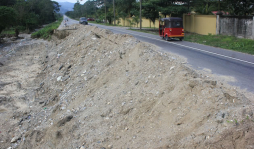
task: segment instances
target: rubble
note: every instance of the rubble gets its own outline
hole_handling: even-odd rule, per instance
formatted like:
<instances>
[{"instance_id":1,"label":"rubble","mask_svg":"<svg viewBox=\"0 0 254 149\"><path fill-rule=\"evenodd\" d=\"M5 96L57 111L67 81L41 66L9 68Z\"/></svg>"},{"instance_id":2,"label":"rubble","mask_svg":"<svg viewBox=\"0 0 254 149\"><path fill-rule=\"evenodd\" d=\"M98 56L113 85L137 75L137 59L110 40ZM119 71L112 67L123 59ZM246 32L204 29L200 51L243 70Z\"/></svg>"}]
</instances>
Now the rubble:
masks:
<instances>
[{"instance_id":1,"label":"rubble","mask_svg":"<svg viewBox=\"0 0 254 149\"><path fill-rule=\"evenodd\" d=\"M184 58L170 53L164 52L153 44L141 42L129 35L114 34L110 31L91 26L76 25L76 30L58 31L56 35L62 38L53 37L51 42L39 40L25 39L21 44L17 43L1 46L1 64L0 97L0 113L1 119L0 126L0 147L5 148L89 148L207 148L250 148L254 146L253 139L254 135L253 130L254 123L253 110L253 95L231 86L216 76L203 71L192 70Z\"/></svg>"}]
</instances>

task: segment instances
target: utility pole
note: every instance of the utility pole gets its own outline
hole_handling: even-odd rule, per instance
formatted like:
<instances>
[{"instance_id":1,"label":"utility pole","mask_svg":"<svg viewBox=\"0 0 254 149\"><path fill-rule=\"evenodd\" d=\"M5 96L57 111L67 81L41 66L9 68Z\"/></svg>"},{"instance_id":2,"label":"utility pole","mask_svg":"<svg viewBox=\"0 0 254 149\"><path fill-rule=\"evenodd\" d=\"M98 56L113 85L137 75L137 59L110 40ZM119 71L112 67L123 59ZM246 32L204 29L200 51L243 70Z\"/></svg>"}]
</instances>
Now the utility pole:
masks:
<instances>
[{"instance_id":1,"label":"utility pole","mask_svg":"<svg viewBox=\"0 0 254 149\"><path fill-rule=\"evenodd\" d=\"M115 4L114 0L113 1L113 5L114 17L114 27L116 25L115 22Z\"/></svg>"},{"instance_id":2,"label":"utility pole","mask_svg":"<svg viewBox=\"0 0 254 149\"><path fill-rule=\"evenodd\" d=\"M104 0L105 10L105 26L106 24L106 0Z\"/></svg>"},{"instance_id":3,"label":"utility pole","mask_svg":"<svg viewBox=\"0 0 254 149\"><path fill-rule=\"evenodd\" d=\"M140 0L140 31L142 28L142 0Z\"/></svg>"}]
</instances>

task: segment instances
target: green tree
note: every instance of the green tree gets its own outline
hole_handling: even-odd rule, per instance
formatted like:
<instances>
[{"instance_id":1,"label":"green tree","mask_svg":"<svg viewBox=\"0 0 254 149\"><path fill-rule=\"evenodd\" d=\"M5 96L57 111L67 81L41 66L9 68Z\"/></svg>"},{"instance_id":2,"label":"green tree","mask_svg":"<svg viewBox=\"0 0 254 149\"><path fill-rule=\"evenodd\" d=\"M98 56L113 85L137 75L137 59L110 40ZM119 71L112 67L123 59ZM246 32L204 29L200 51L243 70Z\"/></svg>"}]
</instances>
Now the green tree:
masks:
<instances>
[{"instance_id":1,"label":"green tree","mask_svg":"<svg viewBox=\"0 0 254 149\"><path fill-rule=\"evenodd\" d=\"M29 7L28 2L21 0L17 0L13 8L14 8L17 13L18 11L16 18L16 22L18 25L26 27L26 23L25 18L26 16L29 12Z\"/></svg>"},{"instance_id":2,"label":"green tree","mask_svg":"<svg viewBox=\"0 0 254 149\"><path fill-rule=\"evenodd\" d=\"M55 1L52 1L53 5L52 4L54 13L58 13L60 10L61 5L59 5L59 3Z\"/></svg>"},{"instance_id":3,"label":"green tree","mask_svg":"<svg viewBox=\"0 0 254 149\"><path fill-rule=\"evenodd\" d=\"M0 16L2 20L0 21L1 31L6 27L11 25L15 27L17 32L18 32L17 28L25 28L28 30L34 29L36 27L43 24L50 23L56 20L56 13L59 12L60 5L57 2L49 0L1 0L0 3L1 6L6 6L1 8Z\"/></svg>"},{"instance_id":4,"label":"green tree","mask_svg":"<svg viewBox=\"0 0 254 149\"><path fill-rule=\"evenodd\" d=\"M201 14L212 14L211 11L218 11L220 10L228 12L232 15L242 16L249 15L254 12L254 1L252 0L194 0L191 2L191 6L193 3L193 10L198 13Z\"/></svg>"},{"instance_id":5,"label":"green tree","mask_svg":"<svg viewBox=\"0 0 254 149\"><path fill-rule=\"evenodd\" d=\"M122 18L124 22L123 21L124 24L123 25L125 26L125 21L128 16L128 14L123 11L120 11L118 16L120 17L118 18Z\"/></svg>"},{"instance_id":6,"label":"green tree","mask_svg":"<svg viewBox=\"0 0 254 149\"><path fill-rule=\"evenodd\" d=\"M82 16L91 17L96 17L96 9L97 9L96 5L96 1L93 1L89 0L85 2L84 5L81 6L81 10Z\"/></svg>"},{"instance_id":7,"label":"green tree","mask_svg":"<svg viewBox=\"0 0 254 149\"><path fill-rule=\"evenodd\" d=\"M77 17L81 17L81 4L78 2L74 4L74 9L73 7L74 11L74 16Z\"/></svg>"},{"instance_id":8,"label":"green tree","mask_svg":"<svg viewBox=\"0 0 254 149\"><path fill-rule=\"evenodd\" d=\"M16 0L1 0L0 2L0 6L10 6L14 5Z\"/></svg>"},{"instance_id":9,"label":"green tree","mask_svg":"<svg viewBox=\"0 0 254 149\"><path fill-rule=\"evenodd\" d=\"M155 23L156 18L159 18L159 6L155 4L159 1L155 0L151 0L149 1L148 1L142 4L143 10L142 8L142 12L143 16L149 19L153 22L154 25Z\"/></svg>"},{"instance_id":10,"label":"green tree","mask_svg":"<svg viewBox=\"0 0 254 149\"><path fill-rule=\"evenodd\" d=\"M119 12L123 12L129 15L130 17L131 15L131 11L133 11L133 8L136 7L136 2L137 4L136 0L115 0L116 6L117 11Z\"/></svg>"},{"instance_id":11,"label":"green tree","mask_svg":"<svg viewBox=\"0 0 254 149\"><path fill-rule=\"evenodd\" d=\"M49 0L39 0L41 1L35 0L27 0L29 7L29 12L33 12L40 17L39 20L39 24L43 24L53 22L55 19L54 13L60 10L59 9L58 6L60 5L56 2Z\"/></svg>"},{"instance_id":12,"label":"green tree","mask_svg":"<svg viewBox=\"0 0 254 149\"><path fill-rule=\"evenodd\" d=\"M7 27L12 26L15 22L15 18L16 14L13 8L4 6L0 6L0 23L1 21L0 26L0 33Z\"/></svg>"},{"instance_id":13,"label":"green tree","mask_svg":"<svg viewBox=\"0 0 254 149\"><path fill-rule=\"evenodd\" d=\"M220 0L223 2L221 2L223 9L227 11L231 14L233 15L242 16L251 15L254 11L254 1L252 0L222 0L224 1Z\"/></svg>"},{"instance_id":14,"label":"green tree","mask_svg":"<svg viewBox=\"0 0 254 149\"><path fill-rule=\"evenodd\" d=\"M26 26L27 29L32 29L37 27L39 20L39 15L38 15L33 12L29 13L28 13L23 17L25 18L24 21L26 22L24 22Z\"/></svg>"},{"instance_id":15,"label":"green tree","mask_svg":"<svg viewBox=\"0 0 254 149\"><path fill-rule=\"evenodd\" d=\"M209 15L207 14L212 14L212 11L217 11L219 10L218 5L218 1L216 0L195 0L194 2L195 8L194 6L194 11L199 14L204 14Z\"/></svg>"},{"instance_id":16,"label":"green tree","mask_svg":"<svg viewBox=\"0 0 254 149\"><path fill-rule=\"evenodd\" d=\"M23 26L28 30L34 29L36 27L43 24L50 23L56 20L56 13L59 12L60 5L57 2L49 0L39 0L41 1L35 0L16 0L15 4L13 7L17 13L17 18L16 16L17 24L18 25Z\"/></svg>"}]
</instances>

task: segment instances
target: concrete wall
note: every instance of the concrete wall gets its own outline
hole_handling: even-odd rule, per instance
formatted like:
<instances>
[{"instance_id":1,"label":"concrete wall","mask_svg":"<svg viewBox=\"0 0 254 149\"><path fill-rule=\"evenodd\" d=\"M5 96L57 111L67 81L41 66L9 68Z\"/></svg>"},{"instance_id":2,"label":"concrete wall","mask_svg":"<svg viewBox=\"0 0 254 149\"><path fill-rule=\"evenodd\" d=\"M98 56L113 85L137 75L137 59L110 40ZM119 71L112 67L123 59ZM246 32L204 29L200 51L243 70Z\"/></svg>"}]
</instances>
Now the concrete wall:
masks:
<instances>
[{"instance_id":1,"label":"concrete wall","mask_svg":"<svg viewBox=\"0 0 254 149\"><path fill-rule=\"evenodd\" d=\"M253 35L254 36L252 32L253 32L253 17L251 16L245 16L247 17L240 16L242 17L236 16L220 16L219 19L219 34L226 35L235 36L239 38L244 38L253 39Z\"/></svg>"},{"instance_id":2,"label":"concrete wall","mask_svg":"<svg viewBox=\"0 0 254 149\"><path fill-rule=\"evenodd\" d=\"M159 26L159 19L156 19L155 24L156 25L152 24L154 23L152 22L148 19L144 18L142 18L142 27L147 27L154 28L154 25L157 29ZM133 21L132 20L131 16L130 18L126 18L124 21L121 17L119 20L120 23L118 24L122 26L128 26L129 28L130 24L128 20L129 20ZM139 29L140 24L139 22L138 25L132 25L132 27L138 27Z\"/></svg>"},{"instance_id":3,"label":"concrete wall","mask_svg":"<svg viewBox=\"0 0 254 149\"><path fill-rule=\"evenodd\" d=\"M159 28L159 18L155 20L155 24L152 24L154 23L149 20L151 19L147 19L143 17L142 20L142 27L151 28L155 28L153 27L158 28ZM124 21L121 17L119 20L119 25L124 26L125 26L129 27L130 25L129 21L128 20L132 21L133 19L132 17L128 17L130 18L126 18ZM135 24L137 25L132 25L132 27L138 27L138 28L140 27L140 23L137 24L139 25ZM165 16L160 14L160 17L164 18ZM171 15L166 15L166 17L171 17Z\"/></svg>"},{"instance_id":4,"label":"concrete wall","mask_svg":"<svg viewBox=\"0 0 254 149\"><path fill-rule=\"evenodd\" d=\"M197 15L193 14L189 15L185 14L183 16L183 23L185 31L193 33L197 33L199 34L206 35L210 34L215 35L216 33L216 16L214 15Z\"/></svg>"},{"instance_id":5,"label":"concrete wall","mask_svg":"<svg viewBox=\"0 0 254 149\"><path fill-rule=\"evenodd\" d=\"M239 38L243 38L254 39L254 26L253 21L254 23L254 17L252 16L241 17L237 16L226 16L206 15L197 15L193 14L189 15L185 14L184 16L183 14L184 27L185 31L193 33L196 33L204 35L211 34L219 34L226 35L235 36Z\"/></svg>"},{"instance_id":6,"label":"concrete wall","mask_svg":"<svg viewBox=\"0 0 254 149\"><path fill-rule=\"evenodd\" d=\"M192 25L193 27L194 25L193 26L194 20L191 19L191 15L184 15L183 20L183 22L184 30L190 32L194 32L194 29L192 29Z\"/></svg>"}]
</instances>

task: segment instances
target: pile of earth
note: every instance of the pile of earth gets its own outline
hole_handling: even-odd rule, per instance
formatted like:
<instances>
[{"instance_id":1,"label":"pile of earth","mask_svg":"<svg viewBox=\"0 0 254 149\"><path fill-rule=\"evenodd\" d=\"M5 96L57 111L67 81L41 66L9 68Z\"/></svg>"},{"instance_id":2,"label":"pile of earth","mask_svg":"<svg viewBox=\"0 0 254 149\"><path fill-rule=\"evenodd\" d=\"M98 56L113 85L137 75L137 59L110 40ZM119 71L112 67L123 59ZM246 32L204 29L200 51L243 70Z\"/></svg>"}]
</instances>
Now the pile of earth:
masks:
<instances>
[{"instance_id":1,"label":"pile of earth","mask_svg":"<svg viewBox=\"0 0 254 149\"><path fill-rule=\"evenodd\" d=\"M55 37L51 42L31 39L29 44L16 45L11 48L7 48L1 47L1 56L0 60L2 64L0 74L1 78L0 83L0 144L1 148L98 148L225 148L254 148L253 135L254 122L253 111L253 98L235 87L230 86L209 74L205 72L192 70L187 64L185 59L162 50L151 44L142 42L128 35L114 34L110 31L91 26L76 25L77 30L69 30L66 38L60 40Z\"/></svg>"}]
</instances>

